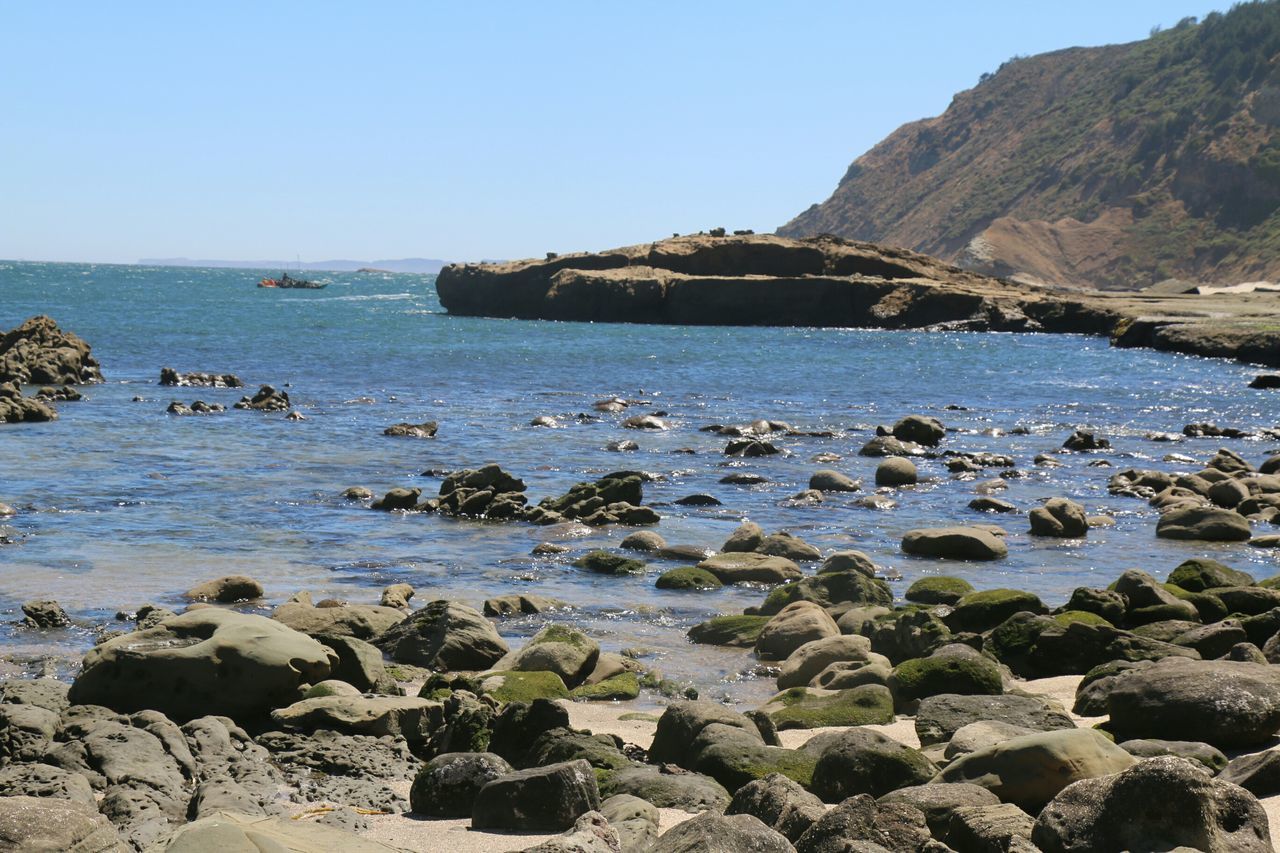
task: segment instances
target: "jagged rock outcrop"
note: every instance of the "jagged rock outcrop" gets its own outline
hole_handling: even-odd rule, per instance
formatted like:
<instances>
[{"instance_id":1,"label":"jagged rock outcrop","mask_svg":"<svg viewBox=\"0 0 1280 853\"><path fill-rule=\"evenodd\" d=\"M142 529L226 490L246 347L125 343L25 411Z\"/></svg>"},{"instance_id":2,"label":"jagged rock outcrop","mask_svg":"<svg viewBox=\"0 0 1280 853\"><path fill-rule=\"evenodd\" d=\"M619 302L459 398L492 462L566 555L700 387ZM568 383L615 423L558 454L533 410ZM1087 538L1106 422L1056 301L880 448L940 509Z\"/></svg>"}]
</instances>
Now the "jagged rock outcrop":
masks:
<instances>
[{"instance_id":1,"label":"jagged rock outcrop","mask_svg":"<svg viewBox=\"0 0 1280 853\"><path fill-rule=\"evenodd\" d=\"M92 357L90 345L73 333L60 329L52 318L45 315L33 317L0 338L0 383L7 382L41 385L69 385L102 382L102 377L98 361Z\"/></svg>"}]
</instances>

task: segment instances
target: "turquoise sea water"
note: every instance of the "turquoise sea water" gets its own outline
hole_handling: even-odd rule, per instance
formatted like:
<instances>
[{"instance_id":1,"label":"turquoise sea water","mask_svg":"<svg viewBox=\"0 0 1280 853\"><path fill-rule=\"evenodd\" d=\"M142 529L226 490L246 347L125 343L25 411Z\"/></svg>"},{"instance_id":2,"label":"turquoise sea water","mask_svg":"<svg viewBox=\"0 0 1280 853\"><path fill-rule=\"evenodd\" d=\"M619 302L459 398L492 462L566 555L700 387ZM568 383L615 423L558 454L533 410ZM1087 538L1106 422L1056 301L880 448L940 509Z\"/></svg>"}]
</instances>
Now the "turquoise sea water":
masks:
<instances>
[{"instance_id":1,"label":"turquoise sea water","mask_svg":"<svg viewBox=\"0 0 1280 853\"><path fill-rule=\"evenodd\" d=\"M1108 347L1104 340L1069 336L567 324L449 317L439 306L431 276L330 273L324 291L274 291L255 288L258 273L238 270L0 263L0 329L44 312L91 343L108 382L87 388L84 402L62 404L54 423L0 427L0 499L21 511L1 528L19 541L0 548L0 652L14 671L51 652L70 662L92 642L87 628L40 634L12 628L22 600L52 596L88 626L150 601L178 609L182 592L201 580L235 572L259 578L274 605L298 590L374 603L382 586L403 580L418 589L416 604L447 596L478 606L485 597L515 590L551 595L581 607L573 617L610 650L641 647L667 675L694 680L706 695L762 696L771 691L745 652L688 646L683 631L708 616L760 602L759 588L690 593L656 591L653 577L678 564L654 562L647 577L605 579L570 567L567 559L531 558L530 548L550 536L565 536L574 549L614 546L629 530L608 529L577 536L524 524L475 523L425 515L384 514L339 499L347 486L439 488L435 472L495 462L526 480L531 499L559 494L578 481L623 468L660 474L645 495L665 518L657 530L670 542L717 547L743 518L793 532L823 549L858 548L903 576L895 591L926 573L962 574L979 587L1026 587L1058 605L1075 586L1106 584L1125 568L1140 567L1162 577L1185 557L1207 553L1264 578L1280 571L1273 554L1244 545L1216 546L1156 540L1154 512L1142 501L1108 496L1105 481L1125 466L1194 471L1195 465L1161 461L1171 451L1205 459L1223 444L1258 462L1280 442L1202 440L1155 444L1143 435L1208 420L1242 428L1275 427L1280 420L1280 396L1244 387L1256 370L1227 362ZM929 483L892 493L899 507L885 512L853 507L856 494L804 508L785 505L817 468L833 467L871 484L876 461L856 455L878 425L914 412L935 415L953 428L942 448L1009 453L1023 472L1001 496L1027 510L1044 498L1065 494L1118 521L1075 544L1028 538L1024 516L987 517L968 510L976 480L954 480L938 460L918 463ZM248 385L285 385L305 422L243 410L193 418L165 414L170 400L234 403L244 391L158 387L163 368L237 373ZM968 521L1001 523L1010 531L1010 558L994 564L945 564L903 556L897 543L908 528ZM833 430L834 438L779 438L790 456L733 461L722 454L726 439L697 431L701 425L743 423L759 417L784 420L803 430ZM613 395L651 402L627 413L665 410L673 429L657 434L622 429L623 414L579 424L572 416ZM1037 468L1033 456L1055 450L1076 426L1111 436L1115 453L1061 456L1064 468ZM393 439L380 434L392 422L439 420L435 440ZM717 482L731 470L758 472L774 482L746 489ZM515 644L538 628L539 618L522 618L499 627ZM684 508L671 502L691 493L712 493L720 507ZM565 426L552 430L527 426L535 415L556 415ZM605 445L628 437L641 445L636 453L609 452ZM817 454L839 454L838 463L815 463Z\"/></svg>"}]
</instances>

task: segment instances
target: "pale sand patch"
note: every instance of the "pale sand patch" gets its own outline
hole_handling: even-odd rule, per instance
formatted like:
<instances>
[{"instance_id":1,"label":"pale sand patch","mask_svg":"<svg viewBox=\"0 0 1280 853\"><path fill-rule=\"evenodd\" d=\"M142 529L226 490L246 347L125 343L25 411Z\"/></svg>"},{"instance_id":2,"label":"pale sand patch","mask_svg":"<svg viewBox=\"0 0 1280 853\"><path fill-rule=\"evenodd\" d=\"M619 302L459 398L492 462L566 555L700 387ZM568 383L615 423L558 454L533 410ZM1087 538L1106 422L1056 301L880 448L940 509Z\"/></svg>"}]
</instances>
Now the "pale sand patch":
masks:
<instances>
[{"instance_id":1,"label":"pale sand patch","mask_svg":"<svg viewBox=\"0 0 1280 853\"><path fill-rule=\"evenodd\" d=\"M450 853L504 853L523 850L554 837L559 834L532 834L471 831L469 819L429 820L407 815L369 817L371 828L360 834L364 837L394 847L415 853L434 853L441 850ZM660 809L659 833L663 832L695 815L674 809Z\"/></svg>"},{"instance_id":2,"label":"pale sand patch","mask_svg":"<svg viewBox=\"0 0 1280 853\"><path fill-rule=\"evenodd\" d=\"M1280 795L1258 798L1267 816L1270 832L1270 839L1274 847L1280 850Z\"/></svg>"},{"instance_id":3,"label":"pale sand patch","mask_svg":"<svg viewBox=\"0 0 1280 853\"><path fill-rule=\"evenodd\" d=\"M637 745L647 750L650 746L656 729L656 721L640 720L619 720L621 716L638 712L632 703L598 702L576 702L561 700L560 704L568 709L571 728L589 730L594 734L609 734L619 736L624 742ZM645 709L640 713L651 713L655 717L660 715L661 710Z\"/></svg>"}]
</instances>

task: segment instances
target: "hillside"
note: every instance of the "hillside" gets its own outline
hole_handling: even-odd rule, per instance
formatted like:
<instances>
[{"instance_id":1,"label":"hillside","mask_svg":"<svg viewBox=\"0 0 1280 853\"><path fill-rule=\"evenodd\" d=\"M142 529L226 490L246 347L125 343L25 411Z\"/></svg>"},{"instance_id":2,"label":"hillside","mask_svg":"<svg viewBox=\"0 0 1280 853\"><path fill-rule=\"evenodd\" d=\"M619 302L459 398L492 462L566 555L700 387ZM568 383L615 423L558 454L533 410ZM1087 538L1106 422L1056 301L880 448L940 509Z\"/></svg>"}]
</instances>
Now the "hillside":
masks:
<instances>
[{"instance_id":1,"label":"hillside","mask_svg":"<svg viewBox=\"0 0 1280 853\"><path fill-rule=\"evenodd\" d=\"M825 233L910 247L989 274L1112 289L1141 288L1170 277L1224 283L1280 277L1280 1L1243 4L1129 44L1063 50L1007 62L972 89L957 94L942 116L907 124L853 162L828 201L814 205L778 230L780 235L798 237Z\"/></svg>"}]
</instances>

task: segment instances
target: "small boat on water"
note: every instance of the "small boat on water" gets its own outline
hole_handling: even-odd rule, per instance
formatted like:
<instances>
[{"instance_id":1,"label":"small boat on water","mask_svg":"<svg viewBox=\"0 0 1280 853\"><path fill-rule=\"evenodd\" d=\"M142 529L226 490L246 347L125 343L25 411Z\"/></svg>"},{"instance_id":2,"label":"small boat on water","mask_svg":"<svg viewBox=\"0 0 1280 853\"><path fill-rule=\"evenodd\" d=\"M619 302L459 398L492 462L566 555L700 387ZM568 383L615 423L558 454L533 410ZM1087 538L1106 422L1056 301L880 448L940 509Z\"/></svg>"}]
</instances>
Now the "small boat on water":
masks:
<instances>
[{"instance_id":1,"label":"small boat on water","mask_svg":"<svg viewBox=\"0 0 1280 853\"><path fill-rule=\"evenodd\" d=\"M298 289L321 289L327 286L327 283L310 281L300 278L291 277L287 272L283 272L279 278L264 278L259 281L258 287L263 288Z\"/></svg>"}]
</instances>

